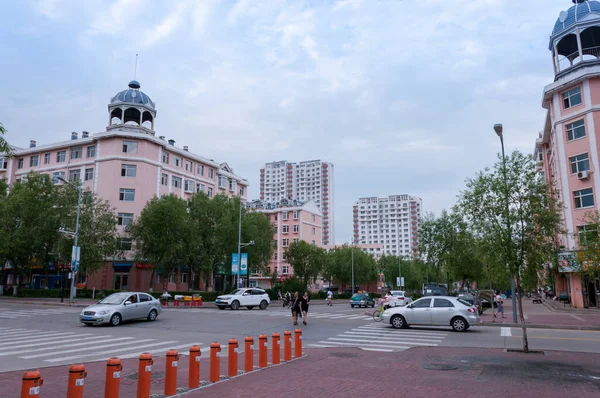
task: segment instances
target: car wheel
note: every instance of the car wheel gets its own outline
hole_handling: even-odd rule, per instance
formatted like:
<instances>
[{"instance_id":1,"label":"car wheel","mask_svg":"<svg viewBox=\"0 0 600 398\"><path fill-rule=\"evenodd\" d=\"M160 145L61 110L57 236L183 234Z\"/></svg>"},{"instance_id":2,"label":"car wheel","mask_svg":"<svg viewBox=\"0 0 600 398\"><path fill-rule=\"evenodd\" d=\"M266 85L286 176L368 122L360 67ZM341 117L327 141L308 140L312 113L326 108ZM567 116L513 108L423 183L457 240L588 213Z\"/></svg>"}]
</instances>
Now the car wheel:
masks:
<instances>
[{"instance_id":1,"label":"car wheel","mask_svg":"<svg viewBox=\"0 0 600 398\"><path fill-rule=\"evenodd\" d=\"M111 316L110 321L111 326L117 326L121 324L122 318L120 314L118 313L116 313Z\"/></svg>"},{"instance_id":2,"label":"car wheel","mask_svg":"<svg viewBox=\"0 0 600 398\"><path fill-rule=\"evenodd\" d=\"M451 324L453 330L457 332L463 332L467 330L468 328L468 324L464 318L460 317L456 317L452 319Z\"/></svg>"},{"instance_id":3,"label":"car wheel","mask_svg":"<svg viewBox=\"0 0 600 398\"><path fill-rule=\"evenodd\" d=\"M351 308L354 308L354 306L355 305L351 304Z\"/></svg>"},{"instance_id":4,"label":"car wheel","mask_svg":"<svg viewBox=\"0 0 600 398\"><path fill-rule=\"evenodd\" d=\"M247 306L248 311L249 310L251 310L255 307L253 306Z\"/></svg>"},{"instance_id":5,"label":"car wheel","mask_svg":"<svg viewBox=\"0 0 600 398\"><path fill-rule=\"evenodd\" d=\"M373 304L375 303L371 304L371 307L374 308L375 304Z\"/></svg>"},{"instance_id":6,"label":"car wheel","mask_svg":"<svg viewBox=\"0 0 600 398\"><path fill-rule=\"evenodd\" d=\"M152 309L154 310L151 310L147 318L148 321L152 322L156 320L157 316L158 315L156 310Z\"/></svg>"},{"instance_id":7,"label":"car wheel","mask_svg":"<svg viewBox=\"0 0 600 398\"><path fill-rule=\"evenodd\" d=\"M239 301L235 300L237 301L233 301L231 305L231 309L234 310L238 310L240 306L240 305Z\"/></svg>"},{"instance_id":8,"label":"car wheel","mask_svg":"<svg viewBox=\"0 0 600 398\"><path fill-rule=\"evenodd\" d=\"M394 328L398 329L402 329L407 327L405 319L400 315L395 315L391 318L390 323Z\"/></svg>"},{"instance_id":9,"label":"car wheel","mask_svg":"<svg viewBox=\"0 0 600 398\"><path fill-rule=\"evenodd\" d=\"M265 300L262 300L260 303L259 307L261 310L265 310L267 308L268 304L269 303Z\"/></svg>"}]
</instances>

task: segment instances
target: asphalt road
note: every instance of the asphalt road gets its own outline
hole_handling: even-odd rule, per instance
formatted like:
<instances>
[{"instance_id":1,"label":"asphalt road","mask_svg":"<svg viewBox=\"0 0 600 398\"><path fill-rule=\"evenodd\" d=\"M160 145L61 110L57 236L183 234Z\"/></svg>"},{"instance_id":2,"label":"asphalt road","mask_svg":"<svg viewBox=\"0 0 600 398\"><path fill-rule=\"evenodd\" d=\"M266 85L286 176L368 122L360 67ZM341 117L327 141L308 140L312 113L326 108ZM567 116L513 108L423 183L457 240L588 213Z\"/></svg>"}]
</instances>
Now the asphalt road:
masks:
<instances>
[{"instance_id":1,"label":"asphalt road","mask_svg":"<svg viewBox=\"0 0 600 398\"><path fill-rule=\"evenodd\" d=\"M414 327L404 330L396 330L387 325L375 323L365 310L337 304L332 307L321 305L310 306L308 325L293 326L290 312L275 303L266 310L252 309L229 310L186 308L166 308L154 323L144 321L125 323L118 327L87 327L79 323L78 314L82 308L58 307L0 303L0 372L104 360L110 357L137 358L141 352L150 352L156 356L162 356L169 349L176 349L183 353L193 344L201 345L202 355L208 355L210 342L219 341L223 347L222 356L226 355L226 344L230 338L237 338L243 349L244 336L254 336L256 345L259 334L267 334L270 347L272 333L281 333L298 327L303 330L303 344L307 347L355 347L383 352L398 351L418 346L484 347L493 348L521 348L521 331L517 328L483 327L470 328L466 333L455 333L449 328L422 328ZM538 329L528 329L530 349L575 351L600 353L600 332Z\"/></svg>"}]
</instances>

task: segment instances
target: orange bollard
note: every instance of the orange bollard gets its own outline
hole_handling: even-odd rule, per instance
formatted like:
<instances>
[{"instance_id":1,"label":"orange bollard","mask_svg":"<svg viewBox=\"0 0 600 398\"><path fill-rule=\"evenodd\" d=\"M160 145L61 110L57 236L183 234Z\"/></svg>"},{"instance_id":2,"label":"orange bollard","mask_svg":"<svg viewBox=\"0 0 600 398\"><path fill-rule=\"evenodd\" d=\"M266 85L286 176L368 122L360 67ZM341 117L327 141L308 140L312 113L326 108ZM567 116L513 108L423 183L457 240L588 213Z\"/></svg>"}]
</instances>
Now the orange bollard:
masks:
<instances>
[{"instance_id":1,"label":"orange bollard","mask_svg":"<svg viewBox=\"0 0 600 398\"><path fill-rule=\"evenodd\" d=\"M290 361L292 358L292 354L291 335L291 331L284 331L284 361Z\"/></svg>"},{"instance_id":2,"label":"orange bollard","mask_svg":"<svg viewBox=\"0 0 600 398\"><path fill-rule=\"evenodd\" d=\"M210 365L209 374L210 372L209 378L210 382L215 383L220 380L220 354L221 348L219 342L213 342L210 346Z\"/></svg>"},{"instance_id":3,"label":"orange bollard","mask_svg":"<svg viewBox=\"0 0 600 398\"><path fill-rule=\"evenodd\" d=\"M294 355L297 359L298 358L302 356L302 330L300 329L295 329L294 334Z\"/></svg>"},{"instance_id":4,"label":"orange bollard","mask_svg":"<svg viewBox=\"0 0 600 398\"><path fill-rule=\"evenodd\" d=\"M33 397L35 398L39 397L40 392L40 388L43 384L43 380L39 371L28 371L23 374L22 380L22 386L21 391L20 398L29 398Z\"/></svg>"},{"instance_id":5,"label":"orange bollard","mask_svg":"<svg viewBox=\"0 0 600 398\"><path fill-rule=\"evenodd\" d=\"M238 339L230 339L228 349L229 347L228 354L228 376L233 377L237 376L238 370Z\"/></svg>"},{"instance_id":6,"label":"orange bollard","mask_svg":"<svg viewBox=\"0 0 600 398\"><path fill-rule=\"evenodd\" d=\"M280 334L278 333L273 333L272 336L272 365L276 365L280 364Z\"/></svg>"},{"instance_id":7,"label":"orange bollard","mask_svg":"<svg viewBox=\"0 0 600 398\"><path fill-rule=\"evenodd\" d=\"M165 384L164 391L164 396L171 396L176 394L177 378L177 371L179 355L176 350L168 350L166 354Z\"/></svg>"},{"instance_id":8,"label":"orange bollard","mask_svg":"<svg viewBox=\"0 0 600 398\"><path fill-rule=\"evenodd\" d=\"M69 371L67 398L83 398L84 380L87 375L85 368L83 364L75 364L70 366Z\"/></svg>"},{"instance_id":9,"label":"orange bollard","mask_svg":"<svg viewBox=\"0 0 600 398\"><path fill-rule=\"evenodd\" d=\"M138 378L137 393L136 398L149 398L150 394L151 373L153 362L152 355L149 353L142 353L139 358L138 373Z\"/></svg>"},{"instance_id":10,"label":"orange bollard","mask_svg":"<svg viewBox=\"0 0 600 398\"><path fill-rule=\"evenodd\" d=\"M262 368L266 368L267 366L267 354L268 356L267 347L267 335L263 334L259 336L259 367Z\"/></svg>"},{"instance_id":11,"label":"orange bollard","mask_svg":"<svg viewBox=\"0 0 600 398\"><path fill-rule=\"evenodd\" d=\"M200 360L201 350L199 346L195 345L190 347L189 352L189 378L188 385L189 389L199 388L200 382Z\"/></svg>"},{"instance_id":12,"label":"orange bollard","mask_svg":"<svg viewBox=\"0 0 600 398\"><path fill-rule=\"evenodd\" d=\"M105 383L105 398L119 398L120 380L122 367L121 362L119 358L110 358L107 362L106 376Z\"/></svg>"},{"instance_id":13,"label":"orange bollard","mask_svg":"<svg viewBox=\"0 0 600 398\"><path fill-rule=\"evenodd\" d=\"M253 362L254 356L254 345L253 347L254 340L252 336L248 336L246 337L245 338L245 351L244 356L245 354L244 367L244 372L250 372L254 370Z\"/></svg>"}]
</instances>

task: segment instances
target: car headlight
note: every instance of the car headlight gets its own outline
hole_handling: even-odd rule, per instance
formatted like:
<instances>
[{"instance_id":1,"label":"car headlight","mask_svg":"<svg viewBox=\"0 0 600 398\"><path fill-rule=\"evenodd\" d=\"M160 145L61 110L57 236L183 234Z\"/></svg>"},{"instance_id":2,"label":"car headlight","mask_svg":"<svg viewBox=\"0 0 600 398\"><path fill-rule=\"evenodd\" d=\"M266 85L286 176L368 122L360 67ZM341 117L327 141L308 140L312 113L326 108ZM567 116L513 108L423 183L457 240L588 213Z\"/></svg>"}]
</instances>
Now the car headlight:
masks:
<instances>
[{"instance_id":1,"label":"car headlight","mask_svg":"<svg viewBox=\"0 0 600 398\"><path fill-rule=\"evenodd\" d=\"M220 299L225 300L229 300L232 298L230 297L223 297Z\"/></svg>"},{"instance_id":2,"label":"car headlight","mask_svg":"<svg viewBox=\"0 0 600 398\"><path fill-rule=\"evenodd\" d=\"M103 310L98 312L97 311L97 315L104 315L108 314L108 311L107 310Z\"/></svg>"}]
</instances>

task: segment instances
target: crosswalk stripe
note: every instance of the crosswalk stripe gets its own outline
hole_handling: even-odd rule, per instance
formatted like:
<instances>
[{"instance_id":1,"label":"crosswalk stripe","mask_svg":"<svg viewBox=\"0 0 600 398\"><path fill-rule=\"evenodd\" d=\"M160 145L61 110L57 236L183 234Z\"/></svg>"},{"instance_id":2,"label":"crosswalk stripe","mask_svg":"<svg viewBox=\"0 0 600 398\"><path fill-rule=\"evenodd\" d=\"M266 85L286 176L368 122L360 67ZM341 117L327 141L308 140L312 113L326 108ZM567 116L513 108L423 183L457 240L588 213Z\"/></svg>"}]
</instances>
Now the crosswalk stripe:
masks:
<instances>
[{"instance_id":1,"label":"crosswalk stripe","mask_svg":"<svg viewBox=\"0 0 600 398\"><path fill-rule=\"evenodd\" d=\"M102 357L107 354L122 352L124 351L124 349L120 347L120 349L98 352L88 354L84 354L50 359L44 361L52 363L64 361L77 359L89 357ZM163 342L159 342L137 346L130 347L126 348L125 351L126 351L130 351L136 349L141 349L151 347L161 346L169 344L178 343L178 341L165 341ZM138 342L142 342L142 340L138 340ZM96 348L101 348L99 347L93 347ZM147 339L143 341L148 341ZM149 341L153 341L152 339Z\"/></svg>"},{"instance_id":2,"label":"crosswalk stripe","mask_svg":"<svg viewBox=\"0 0 600 398\"><path fill-rule=\"evenodd\" d=\"M90 347L88 348L89 350L93 349L106 348L130 344L131 341L124 342L115 344L110 344L98 346ZM22 359L33 359L42 357L51 356L57 354L56 352L20 357ZM74 352L79 352L83 349L77 348L79 349L65 350L61 350L59 354L64 354ZM155 341L155 339L145 339L141 340L137 340L137 342L142 342ZM134 337L125 337L121 340L134 340Z\"/></svg>"},{"instance_id":3,"label":"crosswalk stripe","mask_svg":"<svg viewBox=\"0 0 600 398\"><path fill-rule=\"evenodd\" d=\"M166 353L166 351L172 349L177 350L190 347L194 345L202 346L202 343L190 343L188 344L184 344L175 346L171 346L161 349L139 352L129 354L119 355L119 359L126 359L135 358L139 357L142 353L149 353L152 355ZM206 352L210 350L210 347L201 348L201 352ZM184 354L187 355L187 353L180 353L180 355ZM108 357L101 360L108 360Z\"/></svg>"},{"instance_id":4,"label":"crosswalk stripe","mask_svg":"<svg viewBox=\"0 0 600 398\"><path fill-rule=\"evenodd\" d=\"M389 349L380 349L364 347L362 347L360 348L366 351L370 351L385 352L392 352L395 350Z\"/></svg>"},{"instance_id":5,"label":"crosswalk stripe","mask_svg":"<svg viewBox=\"0 0 600 398\"><path fill-rule=\"evenodd\" d=\"M27 336L21 337L12 337L9 342L0 343L0 346L11 345L25 341L42 338L46 341L47 339L54 338L59 338L57 337L63 338L75 335L77 334L74 332L56 332L54 333L35 333L27 334ZM77 336L81 336L78 333Z\"/></svg>"},{"instance_id":6,"label":"crosswalk stripe","mask_svg":"<svg viewBox=\"0 0 600 398\"><path fill-rule=\"evenodd\" d=\"M123 341L127 340L129 344L131 338L129 337L113 338L109 336L107 338L101 339L98 341L89 341L92 340L98 340L98 337L91 338L87 339L81 339L86 341L80 342L80 338L74 343L71 341L54 342L50 347L39 348L39 347L36 348L30 347L36 344L32 344L24 350L9 352L0 353L0 356L4 356L12 354L19 355L25 354L31 352L36 352L36 353L44 351L58 350L60 354L67 352L60 349L66 348L86 346L92 344L104 343L111 342ZM53 352L45 356L49 356L55 354L55 352ZM111 347L120 344L112 344L108 347ZM56 343L64 343L58 345ZM78 350L71 350L74 351L80 351Z\"/></svg>"},{"instance_id":7,"label":"crosswalk stripe","mask_svg":"<svg viewBox=\"0 0 600 398\"><path fill-rule=\"evenodd\" d=\"M408 349L412 347L407 346L395 345L385 344L385 345L374 343L364 343L359 345L348 342L339 342L331 341L327 340L329 341L321 341L318 343L327 344L332 344L340 346L348 346L362 348L363 346L372 347L378 347L388 349L391 347L398 349Z\"/></svg>"},{"instance_id":8,"label":"crosswalk stripe","mask_svg":"<svg viewBox=\"0 0 600 398\"><path fill-rule=\"evenodd\" d=\"M55 344L59 343L73 341L71 340L65 340L64 337L56 337L52 338L44 339L44 342L30 343L29 344L13 345L6 348L8 349L23 348L38 347L50 344ZM110 335L96 336L89 334L78 334L77 337L77 342L91 340L99 338L104 338L111 337ZM88 337L80 338L84 336L94 336L92 337ZM3 343L5 346L11 343ZM2 356L2 353L0 353L0 356Z\"/></svg>"},{"instance_id":9,"label":"crosswalk stripe","mask_svg":"<svg viewBox=\"0 0 600 398\"><path fill-rule=\"evenodd\" d=\"M2 335L3 338L9 337L11 336L20 335L26 332L28 332L28 330L24 329L22 329L18 331L17 332L15 328L15 330L10 332L4 333Z\"/></svg>"},{"instance_id":10,"label":"crosswalk stripe","mask_svg":"<svg viewBox=\"0 0 600 398\"><path fill-rule=\"evenodd\" d=\"M409 341L405 340L401 340L379 339L379 338L375 341L383 343L390 343L394 344L398 343L411 345L430 346L437 346L438 344L426 342ZM362 344L364 342L366 343L374 341L373 339L365 339L347 338L343 338L333 337L328 339L329 340L338 341L342 341L357 342Z\"/></svg>"},{"instance_id":11,"label":"crosswalk stripe","mask_svg":"<svg viewBox=\"0 0 600 398\"><path fill-rule=\"evenodd\" d=\"M377 330L394 332L401 333L418 333L422 335L441 336L447 336L448 333L428 332L409 332L399 331L390 327L386 327L366 326L359 326L358 329L361 330Z\"/></svg>"},{"instance_id":12,"label":"crosswalk stripe","mask_svg":"<svg viewBox=\"0 0 600 398\"><path fill-rule=\"evenodd\" d=\"M378 339L381 338L399 337L397 338L404 337L419 340L433 342L439 342L443 340L443 338L432 338L428 335L424 336L412 334L410 335L406 334L383 334L379 333L361 332L348 331L344 334L359 336L357 337L363 336L365 337L370 336Z\"/></svg>"},{"instance_id":13,"label":"crosswalk stripe","mask_svg":"<svg viewBox=\"0 0 600 398\"><path fill-rule=\"evenodd\" d=\"M350 319L363 319L366 317L362 315L360 316L354 316L347 318Z\"/></svg>"}]
</instances>

